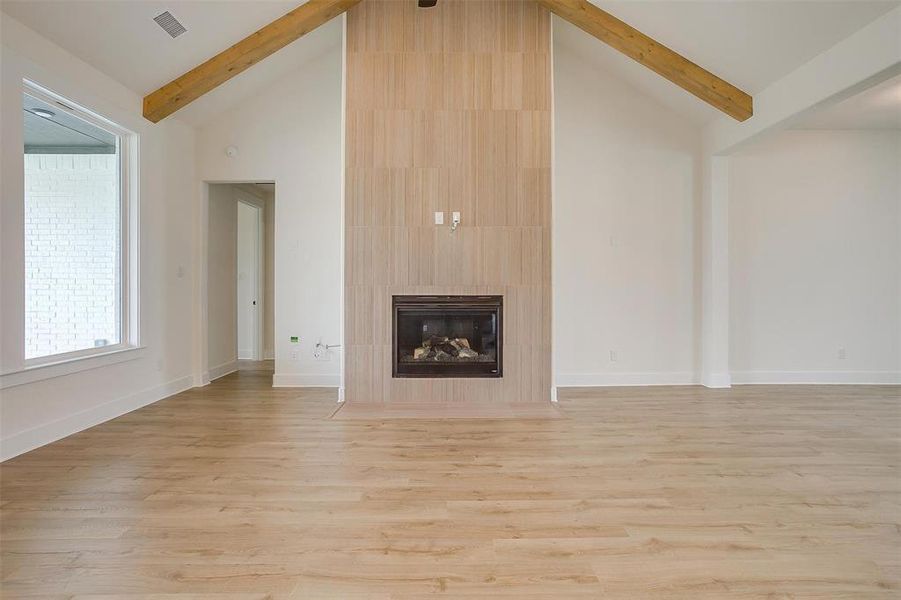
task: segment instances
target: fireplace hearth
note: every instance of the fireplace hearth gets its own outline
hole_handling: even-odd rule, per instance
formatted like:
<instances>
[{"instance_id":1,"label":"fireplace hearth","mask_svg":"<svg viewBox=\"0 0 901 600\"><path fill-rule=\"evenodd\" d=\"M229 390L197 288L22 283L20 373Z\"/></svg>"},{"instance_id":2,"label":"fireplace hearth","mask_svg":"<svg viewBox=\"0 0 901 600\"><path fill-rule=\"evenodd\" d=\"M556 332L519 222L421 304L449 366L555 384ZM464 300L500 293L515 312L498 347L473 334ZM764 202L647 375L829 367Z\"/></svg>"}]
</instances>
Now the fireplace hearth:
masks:
<instances>
[{"instance_id":1,"label":"fireplace hearth","mask_svg":"<svg viewBox=\"0 0 901 600\"><path fill-rule=\"evenodd\" d=\"M438 296L407 295L393 297L393 377L502 377L502 310L503 300L501 296Z\"/></svg>"}]
</instances>

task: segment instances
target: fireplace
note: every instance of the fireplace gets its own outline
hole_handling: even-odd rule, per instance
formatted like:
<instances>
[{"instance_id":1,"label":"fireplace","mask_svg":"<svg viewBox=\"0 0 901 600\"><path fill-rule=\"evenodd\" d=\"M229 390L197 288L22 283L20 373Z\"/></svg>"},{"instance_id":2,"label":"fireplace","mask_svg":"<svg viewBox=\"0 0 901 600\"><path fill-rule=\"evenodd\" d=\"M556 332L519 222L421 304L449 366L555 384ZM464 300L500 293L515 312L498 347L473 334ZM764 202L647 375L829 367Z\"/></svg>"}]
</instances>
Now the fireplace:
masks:
<instances>
[{"instance_id":1,"label":"fireplace","mask_svg":"<svg viewBox=\"0 0 901 600\"><path fill-rule=\"evenodd\" d=\"M393 296L393 331L392 360L394 377L475 377L496 378L502 376L502 316L503 300L501 296Z\"/></svg>"}]
</instances>

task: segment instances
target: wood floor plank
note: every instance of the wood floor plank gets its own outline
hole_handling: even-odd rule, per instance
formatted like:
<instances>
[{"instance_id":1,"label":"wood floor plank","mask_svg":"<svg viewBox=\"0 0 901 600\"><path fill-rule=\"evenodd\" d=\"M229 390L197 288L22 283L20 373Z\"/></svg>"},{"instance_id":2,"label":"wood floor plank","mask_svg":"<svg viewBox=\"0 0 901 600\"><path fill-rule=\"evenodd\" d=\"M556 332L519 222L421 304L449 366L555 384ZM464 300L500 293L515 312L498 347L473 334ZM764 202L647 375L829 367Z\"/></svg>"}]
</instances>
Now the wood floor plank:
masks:
<instances>
[{"instance_id":1,"label":"wood floor plank","mask_svg":"<svg viewBox=\"0 0 901 600\"><path fill-rule=\"evenodd\" d=\"M901 597L901 387L761 386L712 391L694 387L570 390L560 396L564 419L426 419L332 420L335 398L332 390L272 389L266 365L257 365L0 464L0 588L3 598L65 598L69 600L210 600L305 599L402 600L430 597L545 599L885 599Z\"/></svg>"}]
</instances>

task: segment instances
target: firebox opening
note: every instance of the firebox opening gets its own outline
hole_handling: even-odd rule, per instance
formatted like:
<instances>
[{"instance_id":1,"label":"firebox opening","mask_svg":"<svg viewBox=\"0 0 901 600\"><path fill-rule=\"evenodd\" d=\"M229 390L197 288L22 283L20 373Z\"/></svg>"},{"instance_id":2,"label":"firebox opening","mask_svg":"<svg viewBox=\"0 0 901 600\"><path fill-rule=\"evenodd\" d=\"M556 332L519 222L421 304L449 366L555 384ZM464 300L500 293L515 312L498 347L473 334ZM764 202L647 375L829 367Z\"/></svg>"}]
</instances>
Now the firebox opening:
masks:
<instances>
[{"instance_id":1,"label":"firebox opening","mask_svg":"<svg viewBox=\"0 0 901 600\"><path fill-rule=\"evenodd\" d=\"M502 296L393 296L393 377L502 377Z\"/></svg>"}]
</instances>

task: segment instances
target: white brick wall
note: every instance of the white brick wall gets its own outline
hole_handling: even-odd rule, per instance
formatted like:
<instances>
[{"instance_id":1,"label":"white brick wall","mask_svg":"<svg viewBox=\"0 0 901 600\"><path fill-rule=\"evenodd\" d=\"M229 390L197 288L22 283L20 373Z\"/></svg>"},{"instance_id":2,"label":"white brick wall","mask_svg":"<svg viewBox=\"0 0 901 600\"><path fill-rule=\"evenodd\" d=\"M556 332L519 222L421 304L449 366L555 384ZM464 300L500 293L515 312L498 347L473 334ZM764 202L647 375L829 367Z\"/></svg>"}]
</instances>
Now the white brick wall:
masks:
<instances>
[{"instance_id":1,"label":"white brick wall","mask_svg":"<svg viewBox=\"0 0 901 600\"><path fill-rule=\"evenodd\" d=\"M118 318L119 209L117 187L117 155L76 155L26 154L25 159L25 358L32 358L94 347L103 339L109 344L119 343Z\"/></svg>"}]
</instances>

